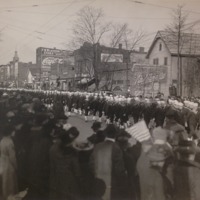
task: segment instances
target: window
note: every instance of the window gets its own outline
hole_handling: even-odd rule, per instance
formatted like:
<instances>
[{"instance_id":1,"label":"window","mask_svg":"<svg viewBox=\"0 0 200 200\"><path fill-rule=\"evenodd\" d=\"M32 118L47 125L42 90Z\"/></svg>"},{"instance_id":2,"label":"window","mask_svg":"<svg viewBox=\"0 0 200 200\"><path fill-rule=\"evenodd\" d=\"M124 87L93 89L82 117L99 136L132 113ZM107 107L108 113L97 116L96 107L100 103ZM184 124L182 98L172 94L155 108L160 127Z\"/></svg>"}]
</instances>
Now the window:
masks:
<instances>
[{"instance_id":1,"label":"window","mask_svg":"<svg viewBox=\"0 0 200 200\"><path fill-rule=\"evenodd\" d=\"M164 59L164 65L168 65L168 58L166 56Z\"/></svg>"},{"instance_id":2,"label":"window","mask_svg":"<svg viewBox=\"0 0 200 200\"><path fill-rule=\"evenodd\" d=\"M123 80L119 80L118 79L117 84L123 84Z\"/></svg>"},{"instance_id":3,"label":"window","mask_svg":"<svg viewBox=\"0 0 200 200\"><path fill-rule=\"evenodd\" d=\"M117 81L115 80L111 81L114 83L112 84L117 84Z\"/></svg>"},{"instance_id":4,"label":"window","mask_svg":"<svg viewBox=\"0 0 200 200\"><path fill-rule=\"evenodd\" d=\"M162 44L160 42L159 47L159 51L163 50L162 49Z\"/></svg>"},{"instance_id":5,"label":"window","mask_svg":"<svg viewBox=\"0 0 200 200\"><path fill-rule=\"evenodd\" d=\"M122 91L122 89L118 86L117 86L112 90L115 91Z\"/></svg>"},{"instance_id":6,"label":"window","mask_svg":"<svg viewBox=\"0 0 200 200\"><path fill-rule=\"evenodd\" d=\"M43 72L42 75L44 76L48 76L48 72Z\"/></svg>"},{"instance_id":7,"label":"window","mask_svg":"<svg viewBox=\"0 0 200 200\"><path fill-rule=\"evenodd\" d=\"M159 59L158 58L154 58L153 61L153 65L159 65Z\"/></svg>"}]
</instances>

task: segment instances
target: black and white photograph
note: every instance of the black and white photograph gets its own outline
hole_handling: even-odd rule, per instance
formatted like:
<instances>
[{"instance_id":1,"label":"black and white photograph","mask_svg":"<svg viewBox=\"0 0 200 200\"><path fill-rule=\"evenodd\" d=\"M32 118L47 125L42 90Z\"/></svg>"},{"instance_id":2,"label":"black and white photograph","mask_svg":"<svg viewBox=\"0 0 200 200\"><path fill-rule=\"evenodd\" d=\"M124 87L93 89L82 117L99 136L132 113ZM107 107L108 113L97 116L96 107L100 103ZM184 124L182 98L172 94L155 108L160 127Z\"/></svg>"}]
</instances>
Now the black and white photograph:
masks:
<instances>
[{"instance_id":1,"label":"black and white photograph","mask_svg":"<svg viewBox=\"0 0 200 200\"><path fill-rule=\"evenodd\" d=\"M200 200L200 0L0 0L0 200Z\"/></svg>"}]
</instances>

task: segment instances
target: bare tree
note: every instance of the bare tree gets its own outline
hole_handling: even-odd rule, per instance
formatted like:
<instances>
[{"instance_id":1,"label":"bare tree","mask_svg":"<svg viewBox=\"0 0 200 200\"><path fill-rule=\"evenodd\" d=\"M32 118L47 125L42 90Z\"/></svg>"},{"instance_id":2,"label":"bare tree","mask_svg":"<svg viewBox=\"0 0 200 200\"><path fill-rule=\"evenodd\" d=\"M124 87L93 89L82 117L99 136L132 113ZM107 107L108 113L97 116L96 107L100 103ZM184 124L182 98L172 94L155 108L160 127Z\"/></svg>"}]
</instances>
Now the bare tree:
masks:
<instances>
[{"instance_id":1,"label":"bare tree","mask_svg":"<svg viewBox=\"0 0 200 200\"><path fill-rule=\"evenodd\" d=\"M109 36L108 37L110 41L109 44L110 49L115 48L121 43L122 45L124 35L125 35L128 29L128 25L126 23L124 24L112 24L112 28L110 32L111 32ZM103 63L101 77L105 77L105 85L107 90L112 90L114 78L114 75L118 66L119 65L115 64L109 65L109 70L108 67L108 63L111 56L113 52L111 50L107 58Z\"/></svg>"},{"instance_id":2,"label":"bare tree","mask_svg":"<svg viewBox=\"0 0 200 200\"><path fill-rule=\"evenodd\" d=\"M114 48L120 44L121 44L124 50L127 50L127 58L125 61L126 78L126 82L125 87L126 85L126 90L128 93L129 83L129 78L130 59L127 59L129 58L130 58L131 51L135 49L146 36L145 32L141 30L139 30L133 31L133 30L129 28L128 24L124 23L126 24L114 24L112 30L112 31L109 37L110 39L110 47L112 47ZM113 65L108 76L107 77L107 85L106 83L107 87L109 85L111 89L113 85L113 78L115 77L114 75L117 68L117 65L114 66Z\"/></svg>"},{"instance_id":3,"label":"bare tree","mask_svg":"<svg viewBox=\"0 0 200 200\"><path fill-rule=\"evenodd\" d=\"M85 7L78 12L77 15L78 17L74 24L73 28L74 40L74 41L78 43L78 45L85 43L83 42L88 42L92 44L95 44L100 42L105 33L109 31L111 23L106 23L104 20L104 14L102 10L103 9L98 9L91 7L87 6L89 7Z\"/></svg>"},{"instance_id":4,"label":"bare tree","mask_svg":"<svg viewBox=\"0 0 200 200\"><path fill-rule=\"evenodd\" d=\"M177 57L178 77L178 92L180 96L182 95L183 83L183 75L182 56L182 52L184 45L185 44L189 42L190 38L186 37L185 38L185 33L189 32L191 33L192 28L200 21L196 21L191 23L186 23L188 18L188 12L187 14L185 10L184 12L183 6L178 5L177 9L173 10L172 15L172 22L166 27L166 31L167 31L170 37L170 41L168 41L170 45L175 45L177 48Z\"/></svg>"},{"instance_id":5,"label":"bare tree","mask_svg":"<svg viewBox=\"0 0 200 200\"><path fill-rule=\"evenodd\" d=\"M100 42L101 42L102 38L110 29L110 27L111 23L105 23L104 18L104 14L102 10L103 9L98 9L91 7L87 6L80 10L77 14L78 18L77 19L74 23L73 30L73 44L77 47L82 45L86 42L92 44L92 48L93 48L91 57L94 72L95 82L96 88L98 88L99 82L98 72L97 59L97 51L96 47L98 46L94 45Z\"/></svg>"},{"instance_id":6,"label":"bare tree","mask_svg":"<svg viewBox=\"0 0 200 200\"><path fill-rule=\"evenodd\" d=\"M199 86L200 68L200 64L197 57L195 56L198 52L197 51L199 47L200 44L197 43L195 38L200 36L194 34L190 34L189 41L189 47L188 52L189 54L187 58L184 63L184 74L185 78L184 83L184 88L190 96L193 95L195 95L195 90L200 87ZM197 93L196 95L198 95Z\"/></svg>"},{"instance_id":7,"label":"bare tree","mask_svg":"<svg viewBox=\"0 0 200 200\"><path fill-rule=\"evenodd\" d=\"M83 58L93 63L88 68L91 77L91 72L95 73L94 74L96 90L99 88L99 84L102 78L105 77L104 68L108 72L107 68L110 58L115 51L115 49L121 42L128 51L129 47L131 50L142 40L143 36L139 31L133 34L133 31L130 30L127 24L114 24L110 22L104 22L104 14L102 9L98 9L91 7L85 7L79 11L77 17L76 21L74 22L73 31L73 35L72 42L74 47L79 47L86 43L92 45L87 47L90 48L90 53L85 54L86 49L82 49L79 53L83 54ZM109 47L109 55L106 60L105 59L102 63L99 57L99 43L107 43ZM107 78L109 84L112 84L112 80L109 80L110 78L113 79L114 75L110 74ZM116 71L112 66L110 72L112 72ZM93 70L90 70L92 66ZM113 53L112 51L113 48Z\"/></svg>"}]
</instances>

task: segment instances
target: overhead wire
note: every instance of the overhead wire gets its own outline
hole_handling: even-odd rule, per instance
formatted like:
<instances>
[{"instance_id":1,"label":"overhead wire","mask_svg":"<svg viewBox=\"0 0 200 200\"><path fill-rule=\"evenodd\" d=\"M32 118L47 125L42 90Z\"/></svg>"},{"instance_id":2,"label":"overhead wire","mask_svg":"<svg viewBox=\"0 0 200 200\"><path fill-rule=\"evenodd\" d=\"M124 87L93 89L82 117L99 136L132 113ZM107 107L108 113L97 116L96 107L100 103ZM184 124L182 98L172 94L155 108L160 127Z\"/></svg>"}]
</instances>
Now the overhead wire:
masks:
<instances>
[{"instance_id":1,"label":"overhead wire","mask_svg":"<svg viewBox=\"0 0 200 200\"><path fill-rule=\"evenodd\" d=\"M54 16L48 20L45 24L40 25L38 29L35 30L30 32L26 35L25 39L29 37L31 35L32 35L33 32L36 31L47 24L56 17ZM69 5L64 7L60 12L56 14L56 16L60 15L58 14L64 12L64 10L75 3L75 1L72 1ZM24 43L24 37L23 39L19 41L16 45L16 46L22 43L23 41ZM1 59L4 54L2 55L1 53L0 57Z\"/></svg>"},{"instance_id":2,"label":"overhead wire","mask_svg":"<svg viewBox=\"0 0 200 200\"><path fill-rule=\"evenodd\" d=\"M58 13L57 12L56 16L53 17L44 24L40 26L39 27L37 30L33 30L36 31L44 26L48 23L49 23L57 16L58 16L65 11L65 9L69 7L75 3L79 2L81 1L72 1L68 6L63 9ZM33 32L33 31L29 33L23 40L24 43L24 39L25 39L30 36ZM17 43L18 46L22 41L21 39L20 42ZM2 55L2 53L0 57L1 59ZM93 2L96 0L92 0ZM81 2L83 2L82 0Z\"/></svg>"},{"instance_id":3,"label":"overhead wire","mask_svg":"<svg viewBox=\"0 0 200 200\"><path fill-rule=\"evenodd\" d=\"M63 23L63 21L64 23L66 19L70 20L69 19L69 18L70 17L66 18L59 23L57 23L45 31L41 33L44 34L48 33L47 32L51 30L55 27ZM86 1L90 1L87 5L87 6L92 3L96 1L97 0L84 0Z\"/></svg>"},{"instance_id":4,"label":"overhead wire","mask_svg":"<svg viewBox=\"0 0 200 200\"><path fill-rule=\"evenodd\" d=\"M46 32L50 31L51 30L55 27L63 23L63 21L64 23L66 19L70 20L68 19L72 17L73 16L66 18L61 21L60 23L56 23L56 24L45 31ZM95 2L97 0L86 0L84 1L89 1L89 4L88 2L87 6Z\"/></svg>"},{"instance_id":5,"label":"overhead wire","mask_svg":"<svg viewBox=\"0 0 200 200\"><path fill-rule=\"evenodd\" d=\"M30 15L35 14L39 15L37 14L42 15L55 15L56 13L42 12L35 12L27 11L21 10L23 11L19 10L21 11L17 10L18 11L14 10L5 10L4 13L10 13L8 14L13 13L20 13ZM62 16L71 16L69 15L59 15Z\"/></svg>"},{"instance_id":6,"label":"overhead wire","mask_svg":"<svg viewBox=\"0 0 200 200\"><path fill-rule=\"evenodd\" d=\"M130 2L137 3L135 4L147 5L155 7L163 8L173 10L177 9L174 7L164 6L162 5L150 3L141 1L133 0L127 0ZM200 12L195 11L191 10L182 10L184 11L195 14L200 14Z\"/></svg>"},{"instance_id":7,"label":"overhead wire","mask_svg":"<svg viewBox=\"0 0 200 200\"><path fill-rule=\"evenodd\" d=\"M9 22L10 23L6 22L8 21L2 20L2 18L0 18L0 21L4 23L6 25L13 26L21 30L26 32L27 34L29 31L23 27L17 26L16 25ZM59 35L52 34L48 33L45 33L41 31L39 31L29 30L35 32L39 34L43 34L44 36L44 34L48 36L55 37L59 37L63 39L65 38L63 37L62 37ZM21 22L21 19L20 21L16 20L17 22ZM27 21L26 21L24 22L31 23ZM73 29L69 29L67 30L71 30Z\"/></svg>"},{"instance_id":8,"label":"overhead wire","mask_svg":"<svg viewBox=\"0 0 200 200\"><path fill-rule=\"evenodd\" d=\"M1 21L6 23L8 20L8 22L11 21L15 21L15 24L17 22L22 23L26 23L30 24L31 23L32 24L39 25L39 24L32 21L18 20L20 19L12 18L4 18L4 16L1 16L0 19Z\"/></svg>"},{"instance_id":9,"label":"overhead wire","mask_svg":"<svg viewBox=\"0 0 200 200\"><path fill-rule=\"evenodd\" d=\"M52 6L64 4L67 4L74 1L72 0L68 1L66 1L51 3L36 4L27 5L15 6L6 6L0 7L0 10L11 9L26 8L33 8L43 6Z\"/></svg>"},{"instance_id":10,"label":"overhead wire","mask_svg":"<svg viewBox=\"0 0 200 200\"><path fill-rule=\"evenodd\" d=\"M73 5L76 1L75 0L73 1L67 6L66 6L59 12L54 16L49 19L48 21L41 25L36 29L28 34L25 39L22 39L19 43L18 45L22 43L21 42L25 40L31 35L32 35L32 33L39 30L44 27L57 17L61 14L68 8Z\"/></svg>"}]
</instances>

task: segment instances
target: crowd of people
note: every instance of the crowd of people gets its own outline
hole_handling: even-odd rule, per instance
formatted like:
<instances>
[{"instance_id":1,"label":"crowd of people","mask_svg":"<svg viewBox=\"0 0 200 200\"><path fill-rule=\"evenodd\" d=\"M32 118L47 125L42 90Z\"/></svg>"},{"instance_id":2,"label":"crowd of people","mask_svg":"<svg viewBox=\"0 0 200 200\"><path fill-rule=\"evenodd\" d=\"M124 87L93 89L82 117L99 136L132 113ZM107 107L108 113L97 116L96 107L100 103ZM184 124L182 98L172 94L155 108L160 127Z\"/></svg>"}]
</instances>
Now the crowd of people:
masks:
<instances>
[{"instance_id":1,"label":"crowd of people","mask_svg":"<svg viewBox=\"0 0 200 200\"><path fill-rule=\"evenodd\" d=\"M16 198L27 200L144 200L200 200L200 162L199 133L200 117L198 107L198 99L178 98L168 98L167 100L155 98L109 96L98 93L50 91L41 91L18 89L6 89L0 88L0 198L4 200ZM82 132L75 127L68 123L68 118L73 114L82 116L86 124L89 119L93 120L92 129L94 133L81 143L76 140ZM150 133L150 139L139 141L127 130L143 119ZM107 126L102 129L104 122Z\"/></svg>"}]
</instances>

